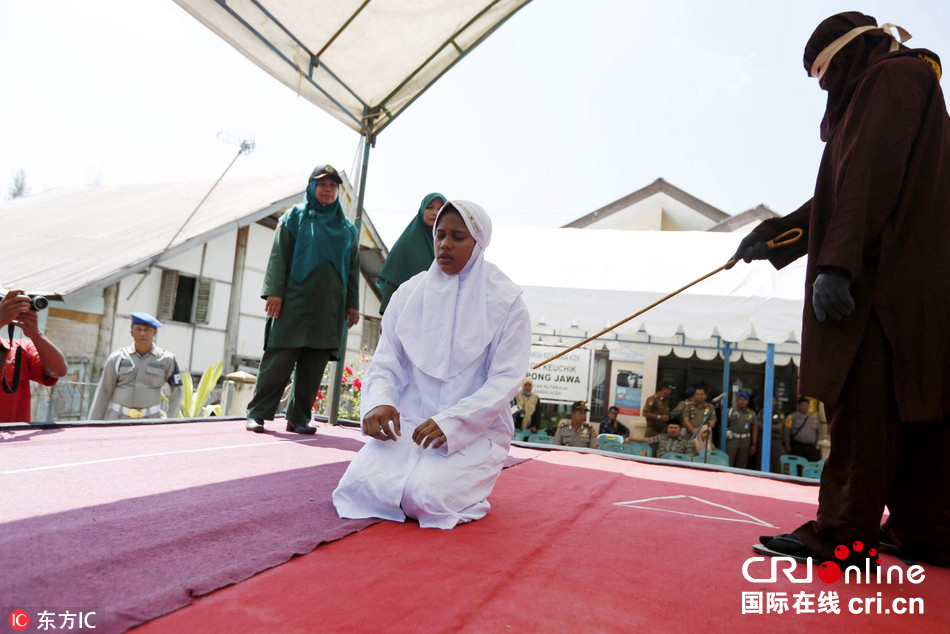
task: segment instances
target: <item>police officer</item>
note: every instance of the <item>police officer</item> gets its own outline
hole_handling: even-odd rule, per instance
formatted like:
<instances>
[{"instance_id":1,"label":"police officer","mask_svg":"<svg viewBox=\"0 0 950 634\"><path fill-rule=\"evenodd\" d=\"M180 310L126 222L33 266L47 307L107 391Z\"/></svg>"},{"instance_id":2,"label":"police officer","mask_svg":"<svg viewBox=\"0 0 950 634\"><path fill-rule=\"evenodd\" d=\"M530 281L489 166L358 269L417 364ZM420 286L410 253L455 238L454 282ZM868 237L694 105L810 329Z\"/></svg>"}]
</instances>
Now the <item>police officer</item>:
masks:
<instances>
[{"instance_id":1,"label":"police officer","mask_svg":"<svg viewBox=\"0 0 950 634\"><path fill-rule=\"evenodd\" d=\"M554 436L553 444L567 446L597 448L597 438L592 425L586 421L589 410L585 401L575 401L571 408L571 419L560 422Z\"/></svg>"},{"instance_id":2,"label":"police officer","mask_svg":"<svg viewBox=\"0 0 950 634\"><path fill-rule=\"evenodd\" d=\"M132 324L131 329L134 345L120 349L112 354L106 362L89 416L90 420L103 420L156 418L160 416L162 387L167 384L169 388L167 415L175 416L179 413L183 395L181 374L174 355L154 344L153 340L161 323L149 313L131 312Z\"/></svg>"},{"instance_id":3,"label":"police officer","mask_svg":"<svg viewBox=\"0 0 950 634\"><path fill-rule=\"evenodd\" d=\"M647 422L647 426L644 437L649 438L664 432L670 419L670 398L674 389L673 385L667 385L660 388L658 392L647 399L642 411Z\"/></svg>"},{"instance_id":4,"label":"police officer","mask_svg":"<svg viewBox=\"0 0 950 634\"><path fill-rule=\"evenodd\" d=\"M696 387L691 398L680 403L670 414L671 418L680 421L690 434L695 434L703 424L707 424L713 429L717 421L714 405L706 402L706 393L704 388Z\"/></svg>"},{"instance_id":5,"label":"police officer","mask_svg":"<svg viewBox=\"0 0 950 634\"><path fill-rule=\"evenodd\" d=\"M727 452L732 466L743 469L747 467L749 456L756 449L758 429L756 413L748 408L750 396L746 391L737 391L735 406L729 409L727 424Z\"/></svg>"}]
</instances>

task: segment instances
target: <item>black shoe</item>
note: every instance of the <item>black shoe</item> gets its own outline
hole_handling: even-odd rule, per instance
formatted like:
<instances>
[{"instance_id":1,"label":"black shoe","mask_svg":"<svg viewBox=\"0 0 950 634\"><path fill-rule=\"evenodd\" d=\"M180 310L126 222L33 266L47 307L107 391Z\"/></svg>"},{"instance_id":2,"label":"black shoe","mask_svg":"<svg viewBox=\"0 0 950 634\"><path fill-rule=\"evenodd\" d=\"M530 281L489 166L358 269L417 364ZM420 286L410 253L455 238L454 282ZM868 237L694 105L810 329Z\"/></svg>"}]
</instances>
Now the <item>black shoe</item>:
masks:
<instances>
[{"instance_id":1,"label":"black shoe","mask_svg":"<svg viewBox=\"0 0 950 634\"><path fill-rule=\"evenodd\" d=\"M246 430L257 433L263 433L265 430L262 420L250 417L247 419Z\"/></svg>"},{"instance_id":2,"label":"black shoe","mask_svg":"<svg viewBox=\"0 0 950 634\"><path fill-rule=\"evenodd\" d=\"M759 554L775 557L789 557L801 563L808 563L808 558L811 557L814 563L821 563L807 548L799 539L792 534L780 534L773 536L759 536L760 544L753 544L753 551Z\"/></svg>"},{"instance_id":3,"label":"black shoe","mask_svg":"<svg viewBox=\"0 0 950 634\"><path fill-rule=\"evenodd\" d=\"M774 536L760 536L760 544L753 545L753 551L759 554L775 557L788 557L802 563L808 563L808 558L812 558L812 564L819 565L823 563L824 559L814 554L793 534L781 534ZM871 570L876 570L879 566L877 556L869 556L862 552L853 552L843 560L832 558L828 560L838 564L842 570L850 566L857 566L859 570L864 571L866 560L871 559Z\"/></svg>"},{"instance_id":4,"label":"black shoe","mask_svg":"<svg viewBox=\"0 0 950 634\"><path fill-rule=\"evenodd\" d=\"M306 422L301 424L297 424L291 421L287 421L286 431L295 433L300 434L308 435L312 435L316 433L316 428L309 426Z\"/></svg>"},{"instance_id":5,"label":"black shoe","mask_svg":"<svg viewBox=\"0 0 950 634\"><path fill-rule=\"evenodd\" d=\"M879 543L879 551L891 554L896 556L900 556L900 551L899 549L883 525L880 526Z\"/></svg>"}]
</instances>

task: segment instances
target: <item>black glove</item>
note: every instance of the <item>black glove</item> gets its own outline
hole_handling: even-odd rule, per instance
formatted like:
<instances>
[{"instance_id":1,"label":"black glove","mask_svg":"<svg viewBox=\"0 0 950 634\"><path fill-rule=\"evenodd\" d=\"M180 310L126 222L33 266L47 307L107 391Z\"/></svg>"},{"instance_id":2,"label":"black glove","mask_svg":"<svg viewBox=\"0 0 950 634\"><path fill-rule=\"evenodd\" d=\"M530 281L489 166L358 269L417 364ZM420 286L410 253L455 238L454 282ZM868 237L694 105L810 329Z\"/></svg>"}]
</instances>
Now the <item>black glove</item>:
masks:
<instances>
[{"instance_id":1,"label":"black glove","mask_svg":"<svg viewBox=\"0 0 950 634\"><path fill-rule=\"evenodd\" d=\"M770 250L766 239L763 235L756 232L751 232L741 241L737 250L732 259L737 260L741 259L747 263L749 263L754 260L768 259Z\"/></svg>"},{"instance_id":2,"label":"black glove","mask_svg":"<svg viewBox=\"0 0 950 634\"><path fill-rule=\"evenodd\" d=\"M842 269L836 268L822 271L813 284L813 306L816 317L819 322L824 322L828 316L837 321L851 314L855 306L854 300L850 292L850 275Z\"/></svg>"}]
</instances>

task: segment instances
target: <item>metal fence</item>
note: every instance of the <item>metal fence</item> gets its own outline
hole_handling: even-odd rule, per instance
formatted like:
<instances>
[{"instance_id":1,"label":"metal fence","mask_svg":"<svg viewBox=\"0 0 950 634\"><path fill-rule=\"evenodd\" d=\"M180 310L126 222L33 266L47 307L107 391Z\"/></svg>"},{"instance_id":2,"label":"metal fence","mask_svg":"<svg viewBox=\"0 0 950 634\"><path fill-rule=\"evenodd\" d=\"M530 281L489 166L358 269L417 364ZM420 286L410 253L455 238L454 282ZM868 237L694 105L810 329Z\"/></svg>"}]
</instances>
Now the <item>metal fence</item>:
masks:
<instances>
[{"instance_id":1,"label":"metal fence","mask_svg":"<svg viewBox=\"0 0 950 634\"><path fill-rule=\"evenodd\" d=\"M94 397L97 384L65 381L60 381L52 386L45 386L31 381L32 409L32 421L37 422L49 422L82 420L87 418Z\"/></svg>"},{"instance_id":2,"label":"metal fence","mask_svg":"<svg viewBox=\"0 0 950 634\"><path fill-rule=\"evenodd\" d=\"M89 414L98 384L60 380L53 386L46 386L31 381L31 409L33 422L56 422L86 420ZM222 387L218 386L211 390L207 402L213 404L221 402Z\"/></svg>"},{"instance_id":3,"label":"metal fence","mask_svg":"<svg viewBox=\"0 0 950 634\"><path fill-rule=\"evenodd\" d=\"M61 380L51 387L31 382L32 405L32 422L54 422L87 420L98 384ZM351 386L343 386L340 401L340 417L358 420L360 407L360 392ZM320 387L323 398L315 403L315 413L325 415L328 409L328 395L327 384ZM224 386L219 385L211 391L207 402L213 404L222 402ZM279 413L284 411L289 394L289 383L279 408ZM244 415L244 408L234 414ZM230 414L224 410L223 415Z\"/></svg>"}]
</instances>

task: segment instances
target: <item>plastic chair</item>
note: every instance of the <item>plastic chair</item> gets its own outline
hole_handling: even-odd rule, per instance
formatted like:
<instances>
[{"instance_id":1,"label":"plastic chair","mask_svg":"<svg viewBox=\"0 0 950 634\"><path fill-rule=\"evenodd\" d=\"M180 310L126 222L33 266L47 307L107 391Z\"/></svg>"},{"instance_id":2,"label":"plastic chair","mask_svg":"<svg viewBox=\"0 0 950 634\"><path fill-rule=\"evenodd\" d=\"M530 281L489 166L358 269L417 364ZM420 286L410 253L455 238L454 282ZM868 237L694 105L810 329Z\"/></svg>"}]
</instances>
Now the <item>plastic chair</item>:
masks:
<instances>
[{"instance_id":1,"label":"plastic chair","mask_svg":"<svg viewBox=\"0 0 950 634\"><path fill-rule=\"evenodd\" d=\"M820 478L824 464L824 459L817 461L804 463L802 470L802 476L809 478Z\"/></svg>"},{"instance_id":2,"label":"plastic chair","mask_svg":"<svg viewBox=\"0 0 950 634\"><path fill-rule=\"evenodd\" d=\"M621 451L617 448L623 446L623 443L610 439L606 439L602 440L598 439L597 448L601 450L608 451Z\"/></svg>"},{"instance_id":3,"label":"plastic chair","mask_svg":"<svg viewBox=\"0 0 950 634\"><path fill-rule=\"evenodd\" d=\"M707 451L703 451L691 459L695 462L720 465L725 466L730 466L728 454L718 449L714 449Z\"/></svg>"},{"instance_id":4,"label":"plastic chair","mask_svg":"<svg viewBox=\"0 0 950 634\"><path fill-rule=\"evenodd\" d=\"M629 443L623 444L618 448L614 450L626 454L639 456L652 457L652 450L651 446L645 443L634 441L630 441Z\"/></svg>"},{"instance_id":5,"label":"plastic chair","mask_svg":"<svg viewBox=\"0 0 950 634\"><path fill-rule=\"evenodd\" d=\"M545 433L534 433L529 435L526 439L529 442L543 444L553 444L553 437L549 436Z\"/></svg>"},{"instance_id":6,"label":"plastic chair","mask_svg":"<svg viewBox=\"0 0 950 634\"><path fill-rule=\"evenodd\" d=\"M799 456L787 454L780 456L780 461L782 473L786 475L799 476L799 469L803 468L808 462L806 458Z\"/></svg>"},{"instance_id":7,"label":"plastic chair","mask_svg":"<svg viewBox=\"0 0 950 634\"><path fill-rule=\"evenodd\" d=\"M661 459L671 460L691 462L692 461L692 457L686 454L674 452L668 452L659 457L663 458Z\"/></svg>"},{"instance_id":8,"label":"plastic chair","mask_svg":"<svg viewBox=\"0 0 950 634\"><path fill-rule=\"evenodd\" d=\"M624 438L617 434L611 434L603 433L598 435L598 446L605 441L610 441L623 444Z\"/></svg>"}]
</instances>

